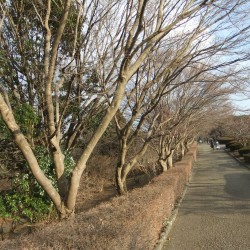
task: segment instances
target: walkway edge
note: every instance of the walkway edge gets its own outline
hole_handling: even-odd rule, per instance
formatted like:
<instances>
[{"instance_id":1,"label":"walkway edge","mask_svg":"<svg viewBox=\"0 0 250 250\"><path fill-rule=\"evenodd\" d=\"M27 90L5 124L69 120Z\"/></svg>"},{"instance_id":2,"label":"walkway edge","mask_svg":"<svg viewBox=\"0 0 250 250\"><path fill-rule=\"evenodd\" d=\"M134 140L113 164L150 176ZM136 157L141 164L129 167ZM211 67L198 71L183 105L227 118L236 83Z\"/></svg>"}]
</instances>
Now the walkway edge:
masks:
<instances>
[{"instance_id":1,"label":"walkway edge","mask_svg":"<svg viewBox=\"0 0 250 250\"><path fill-rule=\"evenodd\" d=\"M250 169L250 166L236 157L234 154L229 151L225 149L224 150L224 151L239 163L243 166L248 169Z\"/></svg>"},{"instance_id":2,"label":"walkway edge","mask_svg":"<svg viewBox=\"0 0 250 250\"><path fill-rule=\"evenodd\" d=\"M178 202L175 208L172 212L170 217L166 219L164 223L163 224L163 230L161 234L160 233L160 237L154 248L154 250L161 250L165 242L166 241L171 229L174 222L178 214L179 209L181 205L182 201L185 196L188 186L187 184L186 186L182 194L182 195L178 201Z\"/></svg>"}]
</instances>

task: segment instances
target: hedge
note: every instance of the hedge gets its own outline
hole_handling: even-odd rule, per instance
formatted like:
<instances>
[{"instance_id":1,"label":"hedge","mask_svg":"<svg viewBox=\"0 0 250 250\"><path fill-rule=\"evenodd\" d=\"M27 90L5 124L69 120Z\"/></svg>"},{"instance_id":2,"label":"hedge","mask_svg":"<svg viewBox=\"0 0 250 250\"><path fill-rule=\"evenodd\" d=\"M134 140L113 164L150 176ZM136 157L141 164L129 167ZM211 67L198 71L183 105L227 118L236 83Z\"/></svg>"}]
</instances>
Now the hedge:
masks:
<instances>
[{"instance_id":1,"label":"hedge","mask_svg":"<svg viewBox=\"0 0 250 250\"><path fill-rule=\"evenodd\" d=\"M221 144L227 144L233 141L234 139L230 137L222 137L218 139L218 142Z\"/></svg>"},{"instance_id":2,"label":"hedge","mask_svg":"<svg viewBox=\"0 0 250 250\"><path fill-rule=\"evenodd\" d=\"M159 243L159 239L163 229L163 225L167 217L170 217L172 211L175 207L176 201L181 197L187 183L191 174L193 164L196 159L196 144L193 145L181 161L175 163L173 168L162 174L154 178L148 185L132 190L127 196L115 197L109 201L100 204L86 212L76 215L76 219L59 222L55 222L47 227L42 227L31 234L11 241L0 242L0 249L84 249L88 250L97 249L118 249L122 250L131 249L143 250L148 249L153 249Z\"/></svg>"},{"instance_id":3,"label":"hedge","mask_svg":"<svg viewBox=\"0 0 250 250\"><path fill-rule=\"evenodd\" d=\"M248 146L246 147L240 148L238 151L240 156L244 156L242 155L246 154L250 153L250 146Z\"/></svg>"},{"instance_id":4,"label":"hedge","mask_svg":"<svg viewBox=\"0 0 250 250\"><path fill-rule=\"evenodd\" d=\"M250 152L249 154L245 154L244 157L244 159L246 163L250 163Z\"/></svg>"},{"instance_id":5,"label":"hedge","mask_svg":"<svg viewBox=\"0 0 250 250\"><path fill-rule=\"evenodd\" d=\"M243 147L242 144L241 144L237 142L233 143L230 143L228 146L231 152L232 151L233 151L241 149Z\"/></svg>"}]
</instances>

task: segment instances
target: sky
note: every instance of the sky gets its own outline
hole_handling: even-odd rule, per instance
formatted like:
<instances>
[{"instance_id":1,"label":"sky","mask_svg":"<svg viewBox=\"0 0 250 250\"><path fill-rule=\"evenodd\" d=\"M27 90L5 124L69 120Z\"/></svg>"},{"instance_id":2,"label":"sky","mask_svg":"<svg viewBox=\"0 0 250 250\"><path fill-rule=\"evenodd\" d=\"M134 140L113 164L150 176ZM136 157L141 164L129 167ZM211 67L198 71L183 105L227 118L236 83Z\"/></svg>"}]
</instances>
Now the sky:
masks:
<instances>
[{"instance_id":1,"label":"sky","mask_svg":"<svg viewBox=\"0 0 250 250\"><path fill-rule=\"evenodd\" d=\"M250 95L248 92L248 96L243 94L235 94L230 96L232 102L235 107L235 110L236 114L250 114Z\"/></svg>"}]
</instances>

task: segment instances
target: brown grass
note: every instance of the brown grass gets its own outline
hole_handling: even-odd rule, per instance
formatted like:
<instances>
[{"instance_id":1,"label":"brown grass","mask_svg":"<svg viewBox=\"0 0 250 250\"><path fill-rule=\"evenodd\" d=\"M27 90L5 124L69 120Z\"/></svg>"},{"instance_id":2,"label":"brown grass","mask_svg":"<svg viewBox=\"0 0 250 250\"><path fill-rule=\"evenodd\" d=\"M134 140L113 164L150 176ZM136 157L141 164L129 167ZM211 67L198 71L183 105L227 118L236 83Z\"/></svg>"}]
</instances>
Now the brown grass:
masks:
<instances>
[{"instance_id":1,"label":"brown grass","mask_svg":"<svg viewBox=\"0 0 250 250\"><path fill-rule=\"evenodd\" d=\"M190 176L193 162L196 156L196 148L192 148L191 153L186 156L181 162L176 163L174 168L167 172L156 177L146 186L132 190L127 196L120 197L116 197L93 208L85 212L78 213L74 220L55 223L52 225L39 227L30 235L13 240L6 240L0 244L0 249L103 249L122 249L153 249L158 239L162 229L163 223L168 216L170 216L176 201L181 196L185 186Z\"/></svg>"}]
</instances>

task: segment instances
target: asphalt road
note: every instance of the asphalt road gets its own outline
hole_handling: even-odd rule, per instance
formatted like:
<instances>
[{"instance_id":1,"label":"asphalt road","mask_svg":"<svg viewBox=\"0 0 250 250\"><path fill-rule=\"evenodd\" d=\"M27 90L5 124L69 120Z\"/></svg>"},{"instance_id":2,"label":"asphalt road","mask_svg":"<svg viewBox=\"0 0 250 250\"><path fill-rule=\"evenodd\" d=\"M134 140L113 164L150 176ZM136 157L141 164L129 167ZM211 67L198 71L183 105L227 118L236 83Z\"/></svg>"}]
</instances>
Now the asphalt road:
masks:
<instances>
[{"instance_id":1,"label":"asphalt road","mask_svg":"<svg viewBox=\"0 0 250 250\"><path fill-rule=\"evenodd\" d=\"M162 249L167 250L205 250L250 250L250 170L244 167L222 149L213 151L208 145L201 144L198 150L198 160L194 167L194 171L187 189L186 194L179 209L177 217L164 244Z\"/></svg>"}]
</instances>

